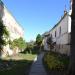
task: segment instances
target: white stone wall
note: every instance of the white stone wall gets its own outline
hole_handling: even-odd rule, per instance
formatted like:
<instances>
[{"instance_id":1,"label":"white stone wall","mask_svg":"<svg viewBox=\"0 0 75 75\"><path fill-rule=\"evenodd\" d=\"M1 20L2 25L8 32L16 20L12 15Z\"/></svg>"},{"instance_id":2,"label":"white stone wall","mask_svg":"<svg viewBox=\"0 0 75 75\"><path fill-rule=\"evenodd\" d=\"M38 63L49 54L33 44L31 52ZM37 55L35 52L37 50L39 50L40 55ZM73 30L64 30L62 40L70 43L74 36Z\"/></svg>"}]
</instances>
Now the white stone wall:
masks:
<instances>
[{"instance_id":1,"label":"white stone wall","mask_svg":"<svg viewBox=\"0 0 75 75\"><path fill-rule=\"evenodd\" d=\"M50 34L52 34L53 41L55 42L61 37L65 34L68 33L68 21L69 23L68 18L69 18L67 14L62 20L55 28L50 31ZM61 26L61 34L59 34L60 28ZM56 32L56 38L55 35L55 30ZM57 43L58 44L61 42ZM69 29L70 29L70 28L69 27Z\"/></svg>"},{"instance_id":2,"label":"white stone wall","mask_svg":"<svg viewBox=\"0 0 75 75\"><path fill-rule=\"evenodd\" d=\"M57 27L57 36L56 39L57 37L56 44L67 44L68 42L68 15L66 15L64 19L61 21ZM61 34L59 34L60 26L61 28Z\"/></svg>"},{"instance_id":3,"label":"white stone wall","mask_svg":"<svg viewBox=\"0 0 75 75\"><path fill-rule=\"evenodd\" d=\"M47 37L44 37L43 43L44 47L44 50L49 51L50 49L47 43Z\"/></svg>"},{"instance_id":4,"label":"white stone wall","mask_svg":"<svg viewBox=\"0 0 75 75\"><path fill-rule=\"evenodd\" d=\"M71 16L70 18L72 11L72 10L69 11L68 22L68 33L72 32L71 31Z\"/></svg>"},{"instance_id":5,"label":"white stone wall","mask_svg":"<svg viewBox=\"0 0 75 75\"><path fill-rule=\"evenodd\" d=\"M5 6L4 7L4 13L2 19L4 24L9 32L9 38L12 42L15 38L16 39L20 37L23 37L24 31L23 29L16 20L11 14ZM9 47L9 45L5 45L7 46L4 46L4 49L2 53L2 57L6 56L7 55L12 55L14 53L13 50L12 51Z\"/></svg>"},{"instance_id":6,"label":"white stone wall","mask_svg":"<svg viewBox=\"0 0 75 75\"><path fill-rule=\"evenodd\" d=\"M69 23L68 25L69 19L67 18L70 18L68 14L62 19L62 20L55 28L50 31L50 35L51 33L52 35L53 42L56 42L56 44L67 44L68 42L68 32L69 34L68 29L70 29L71 29L69 25L71 24ZM61 28L61 35L60 32L60 26ZM55 35L55 30L56 32L56 38ZM68 28L68 27L69 27L70 28Z\"/></svg>"},{"instance_id":7,"label":"white stone wall","mask_svg":"<svg viewBox=\"0 0 75 75\"><path fill-rule=\"evenodd\" d=\"M70 45L67 45L70 43L70 39L71 25L71 18L69 13L68 13L65 15L64 16L59 22L58 25L56 25L51 31L50 29L50 33L49 31L50 35L52 35L52 38L53 42L56 42L56 45L54 49L56 50L53 50L59 52L63 54L64 52L64 54L68 54L69 56L70 49ZM48 48L46 44L46 42L44 47L48 50L50 50L46 48ZM60 26L61 28L61 34L60 31ZM55 33L56 31L56 35L55 37ZM45 39L46 41L46 38Z\"/></svg>"},{"instance_id":8,"label":"white stone wall","mask_svg":"<svg viewBox=\"0 0 75 75\"><path fill-rule=\"evenodd\" d=\"M18 23L16 20L7 9L8 8L4 7L4 14L2 19L4 24L7 28L10 34L10 38L11 40L21 37L23 37L23 33L24 33L23 29Z\"/></svg>"},{"instance_id":9,"label":"white stone wall","mask_svg":"<svg viewBox=\"0 0 75 75\"><path fill-rule=\"evenodd\" d=\"M51 32L50 30L50 35L52 35L52 38L53 42L56 42L55 32L56 30L56 37L57 35L57 28L55 27Z\"/></svg>"},{"instance_id":10,"label":"white stone wall","mask_svg":"<svg viewBox=\"0 0 75 75\"><path fill-rule=\"evenodd\" d=\"M52 32L52 35L55 35L53 32L54 31L55 32L56 31L56 37L53 38L56 38L56 51L61 53L64 54L68 54L69 56L70 49L70 45L67 45L70 43L70 39L71 25L71 17L67 14L61 21L58 25L56 28L55 26L55 28ZM60 26L61 28L61 35L60 32ZM54 40L54 42L55 42L55 41Z\"/></svg>"}]
</instances>

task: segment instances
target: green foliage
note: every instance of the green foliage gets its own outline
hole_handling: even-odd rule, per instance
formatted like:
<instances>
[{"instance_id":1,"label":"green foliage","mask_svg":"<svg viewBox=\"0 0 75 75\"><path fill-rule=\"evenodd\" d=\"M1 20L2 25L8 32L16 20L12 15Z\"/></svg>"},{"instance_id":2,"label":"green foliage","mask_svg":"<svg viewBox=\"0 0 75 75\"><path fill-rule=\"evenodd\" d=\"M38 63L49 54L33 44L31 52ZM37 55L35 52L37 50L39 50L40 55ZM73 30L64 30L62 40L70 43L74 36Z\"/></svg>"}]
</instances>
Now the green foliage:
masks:
<instances>
[{"instance_id":1,"label":"green foliage","mask_svg":"<svg viewBox=\"0 0 75 75\"><path fill-rule=\"evenodd\" d=\"M26 50L24 50L28 53L32 53L32 52L34 45L30 43L25 44L27 45Z\"/></svg>"},{"instance_id":2,"label":"green foliage","mask_svg":"<svg viewBox=\"0 0 75 75\"><path fill-rule=\"evenodd\" d=\"M39 52L37 45L36 47L36 43L33 41L28 42L26 43L26 47L24 51L22 53L28 54L26 53L33 54L38 54L38 50Z\"/></svg>"},{"instance_id":3,"label":"green foliage","mask_svg":"<svg viewBox=\"0 0 75 75\"><path fill-rule=\"evenodd\" d=\"M0 49L2 49L2 47L5 43L4 39L3 41L3 36L4 26L2 21L0 21Z\"/></svg>"},{"instance_id":4,"label":"green foliage","mask_svg":"<svg viewBox=\"0 0 75 75\"><path fill-rule=\"evenodd\" d=\"M26 46L26 44L24 40L22 40L24 39L20 37L19 39L14 39L13 42L9 41L10 45L12 49L16 47L17 47L21 50L25 48Z\"/></svg>"},{"instance_id":5,"label":"green foliage","mask_svg":"<svg viewBox=\"0 0 75 75\"><path fill-rule=\"evenodd\" d=\"M18 40L16 39L12 41L9 41L10 45L10 48L15 49L13 48L18 47Z\"/></svg>"},{"instance_id":6,"label":"green foliage","mask_svg":"<svg viewBox=\"0 0 75 75\"><path fill-rule=\"evenodd\" d=\"M9 38L8 43L10 46L12 43L12 42Z\"/></svg>"},{"instance_id":7,"label":"green foliage","mask_svg":"<svg viewBox=\"0 0 75 75\"><path fill-rule=\"evenodd\" d=\"M42 43L42 39L43 40L41 35L39 33L36 38L36 43L39 47Z\"/></svg>"},{"instance_id":8,"label":"green foliage","mask_svg":"<svg viewBox=\"0 0 75 75\"><path fill-rule=\"evenodd\" d=\"M32 55L32 54L22 54L22 53L19 53L18 55L15 56L12 56L12 58L10 57L4 58L5 59L0 61L0 64L3 64L0 66L0 75L28 75L30 69L30 67L33 62L34 58L36 57L36 55ZM10 59L11 59L11 60ZM2 67L2 68L1 68Z\"/></svg>"},{"instance_id":9,"label":"green foliage","mask_svg":"<svg viewBox=\"0 0 75 75\"><path fill-rule=\"evenodd\" d=\"M0 49L2 49L3 45L6 45L7 43L6 39L9 37L9 33L5 26L3 25L3 21L0 21ZM4 38L5 38L5 39L4 40Z\"/></svg>"},{"instance_id":10,"label":"green foliage","mask_svg":"<svg viewBox=\"0 0 75 75\"><path fill-rule=\"evenodd\" d=\"M23 38L20 37L20 38L18 39L16 44L18 45L19 49L24 49L25 48L25 44L27 44L25 43L25 40L23 40ZM18 44L17 43L18 43Z\"/></svg>"},{"instance_id":11,"label":"green foliage","mask_svg":"<svg viewBox=\"0 0 75 75\"><path fill-rule=\"evenodd\" d=\"M49 52L51 53L47 53L44 57L45 66L46 64L49 70L51 70L62 71L67 69L68 68L69 60L67 57L68 56L63 56L55 53Z\"/></svg>"},{"instance_id":12,"label":"green foliage","mask_svg":"<svg viewBox=\"0 0 75 75\"><path fill-rule=\"evenodd\" d=\"M3 34L6 39L8 39L9 35L9 31L7 29L5 25L4 28Z\"/></svg>"},{"instance_id":13,"label":"green foliage","mask_svg":"<svg viewBox=\"0 0 75 75\"><path fill-rule=\"evenodd\" d=\"M27 43L27 49L29 50L33 49L33 45L29 43Z\"/></svg>"},{"instance_id":14,"label":"green foliage","mask_svg":"<svg viewBox=\"0 0 75 75\"><path fill-rule=\"evenodd\" d=\"M52 37L48 37L47 39L47 43L50 47L50 49L53 49L54 47L53 40L52 42Z\"/></svg>"},{"instance_id":15,"label":"green foliage","mask_svg":"<svg viewBox=\"0 0 75 75\"><path fill-rule=\"evenodd\" d=\"M48 37L47 40L47 44L52 44L53 43L52 38L53 37Z\"/></svg>"}]
</instances>

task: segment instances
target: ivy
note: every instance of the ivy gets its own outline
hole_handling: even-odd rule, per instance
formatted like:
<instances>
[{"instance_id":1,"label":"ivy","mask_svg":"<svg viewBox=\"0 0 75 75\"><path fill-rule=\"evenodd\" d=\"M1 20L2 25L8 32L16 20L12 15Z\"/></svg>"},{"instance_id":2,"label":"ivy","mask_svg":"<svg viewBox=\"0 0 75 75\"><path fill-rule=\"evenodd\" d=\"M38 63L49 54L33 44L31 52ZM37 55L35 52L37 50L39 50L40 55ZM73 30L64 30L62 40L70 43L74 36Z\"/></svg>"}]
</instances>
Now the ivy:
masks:
<instances>
[{"instance_id":1,"label":"ivy","mask_svg":"<svg viewBox=\"0 0 75 75\"><path fill-rule=\"evenodd\" d=\"M9 33L5 25L4 25L2 20L0 20L0 49L2 50L4 45L8 44L7 43L6 39L9 37Z\"/></svg>"}]
</instances>

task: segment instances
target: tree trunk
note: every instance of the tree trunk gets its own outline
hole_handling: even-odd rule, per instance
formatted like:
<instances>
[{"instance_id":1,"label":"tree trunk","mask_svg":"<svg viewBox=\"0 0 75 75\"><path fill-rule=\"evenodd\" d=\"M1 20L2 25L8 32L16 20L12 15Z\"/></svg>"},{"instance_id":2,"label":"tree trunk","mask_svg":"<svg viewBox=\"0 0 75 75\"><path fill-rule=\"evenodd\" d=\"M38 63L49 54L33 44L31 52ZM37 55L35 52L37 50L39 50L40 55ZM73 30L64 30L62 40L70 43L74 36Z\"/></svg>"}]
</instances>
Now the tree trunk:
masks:
<instances>
[{"instance_id":1,"label":"tree trunk","mask_svg":"<svg viewBox=\"0 0 75 75\"><path fill-rule=\"evenodd\" d=\"M72 4L72 9L71 20L72 18L71 27L71 47L70 54L71 52L70 56L70 60L69 69L67 75L75 75L75 0L71 0L73 1Z\"/></svg>"}]
</instances>

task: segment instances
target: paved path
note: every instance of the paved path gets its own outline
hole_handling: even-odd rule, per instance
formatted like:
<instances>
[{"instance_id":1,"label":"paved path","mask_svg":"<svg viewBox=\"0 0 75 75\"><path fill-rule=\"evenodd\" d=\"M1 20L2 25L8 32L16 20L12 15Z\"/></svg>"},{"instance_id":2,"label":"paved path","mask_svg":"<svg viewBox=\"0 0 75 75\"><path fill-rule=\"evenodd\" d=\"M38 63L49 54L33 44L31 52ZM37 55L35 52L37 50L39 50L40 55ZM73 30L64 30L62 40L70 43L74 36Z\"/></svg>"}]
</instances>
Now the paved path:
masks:
<instances>
[{"instance_id":1,"label":"paved path","mask_svg":"<svg viewBox=\"0 0 75 75\"><path fill-rule=\"evenodd\" d=\"M47 75L45 70L43 66L42 59L44 55L44 53L41 53L40 55L36 57L31 67L31 69L29 75Z\"/></svg>"}]
</instances>

